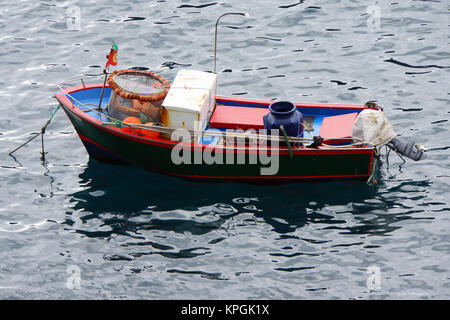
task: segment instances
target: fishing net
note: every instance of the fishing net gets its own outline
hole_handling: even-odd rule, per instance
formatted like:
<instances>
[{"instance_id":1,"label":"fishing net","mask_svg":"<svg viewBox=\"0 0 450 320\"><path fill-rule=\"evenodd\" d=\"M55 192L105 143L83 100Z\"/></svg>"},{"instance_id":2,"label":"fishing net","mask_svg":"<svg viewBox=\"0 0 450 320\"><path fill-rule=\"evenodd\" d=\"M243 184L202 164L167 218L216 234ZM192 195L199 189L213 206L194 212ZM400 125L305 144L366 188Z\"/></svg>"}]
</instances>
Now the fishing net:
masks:
<instances>
[{"instance_id":1,"label":"fishing net","mask_svg":"<svg viewBox=\"0 0 450 320\"><path fill-rule=\"evenodd\" d=\"M170 85L167 80L158 75L146 70L119 70L113 72L108 78L108 83L112 90L108 106L108 111L111 117L121 121L131 116L139 119L141 123L156 122L160 121L161 115L161 105L168 92Z\"/></svg>"}]
</instances>

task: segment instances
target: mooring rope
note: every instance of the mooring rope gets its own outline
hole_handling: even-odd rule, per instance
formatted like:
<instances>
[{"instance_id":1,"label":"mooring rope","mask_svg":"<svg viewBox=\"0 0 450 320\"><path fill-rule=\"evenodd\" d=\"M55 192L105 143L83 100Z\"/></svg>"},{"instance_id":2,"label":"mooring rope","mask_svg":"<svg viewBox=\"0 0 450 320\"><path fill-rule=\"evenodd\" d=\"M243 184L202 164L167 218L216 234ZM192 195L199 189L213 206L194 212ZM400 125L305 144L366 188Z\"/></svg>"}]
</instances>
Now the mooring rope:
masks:
<instances>
[{"instance_id":1,"label":"mooring rope","mask_svg":"<svg viewBox=\"0 0 450 320\"><path fill-rule=\"evenodd\" d=\"M375 151L374 160L371 172L371 174L366 182L369 184L372 180L372 184L378 184L378 181L374 179L374 177L375 169L378 158L380 154L379 149L378 147L375 147Z\"/></svg>"},{"instance_id":2,"label":"mooring rope","mask_svg":"<svg viewBox=\"0 0 450 320\"><path fill-rule=\"evenodd\" d=\"M40 129L42 130L30 139L15 149L8 154L11 156L12 156L12 154L27 144L40 135L42 135L41 139L42 147L42 154L44 157L44 147L43 136L47 127L50 123L54 116L61 106L61 105L58 104L58 105L54 111L51 114L48 120L45 125Z\"/></svg>"}]
</instances>

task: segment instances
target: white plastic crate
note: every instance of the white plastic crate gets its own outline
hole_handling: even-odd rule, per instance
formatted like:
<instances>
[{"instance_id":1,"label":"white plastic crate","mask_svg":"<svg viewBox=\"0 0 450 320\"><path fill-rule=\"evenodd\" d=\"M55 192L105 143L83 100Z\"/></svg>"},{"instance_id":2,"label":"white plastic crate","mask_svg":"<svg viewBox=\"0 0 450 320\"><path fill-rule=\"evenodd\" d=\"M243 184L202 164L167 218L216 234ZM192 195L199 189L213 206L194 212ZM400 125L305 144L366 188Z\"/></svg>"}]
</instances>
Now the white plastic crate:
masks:
<instances>
[{"instance_id":1,"label":"white plastic crate","mask_svg":"<svg viewBox=\"0 0 450 320\"><path fill-rule=\"evenodd\" d=\"M207 122L214 109L217 84L217 75L212 73L205 72L187 69L181 69L173 82L169 91L162 104L163 108L162 113L161 120L164 125L174 128L184 128L190 130L203 130L207 127Z\"/></svg>"}]
</instances>

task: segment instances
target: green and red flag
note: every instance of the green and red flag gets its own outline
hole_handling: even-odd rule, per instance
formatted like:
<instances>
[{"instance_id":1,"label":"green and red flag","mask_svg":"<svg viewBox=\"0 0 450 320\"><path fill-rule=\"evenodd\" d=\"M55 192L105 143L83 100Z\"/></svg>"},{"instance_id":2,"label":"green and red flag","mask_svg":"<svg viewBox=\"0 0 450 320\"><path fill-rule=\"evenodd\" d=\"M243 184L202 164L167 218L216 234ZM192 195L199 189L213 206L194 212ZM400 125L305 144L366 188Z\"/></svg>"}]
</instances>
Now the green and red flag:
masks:
<instances>
[{"instance_id":1,"label":"green and red flag","mask_svg":"<svg viewBox=\"0 0 450 320\"><path fill-rule=\"evenodd\" d=\"M114 66L117 65L117 60L118 48L116 44L114 42L113 44L110 51L109 55L107 56L108 60L107 60L105 68L108 68L110 64Z\"/></svg>"}]
</instances>

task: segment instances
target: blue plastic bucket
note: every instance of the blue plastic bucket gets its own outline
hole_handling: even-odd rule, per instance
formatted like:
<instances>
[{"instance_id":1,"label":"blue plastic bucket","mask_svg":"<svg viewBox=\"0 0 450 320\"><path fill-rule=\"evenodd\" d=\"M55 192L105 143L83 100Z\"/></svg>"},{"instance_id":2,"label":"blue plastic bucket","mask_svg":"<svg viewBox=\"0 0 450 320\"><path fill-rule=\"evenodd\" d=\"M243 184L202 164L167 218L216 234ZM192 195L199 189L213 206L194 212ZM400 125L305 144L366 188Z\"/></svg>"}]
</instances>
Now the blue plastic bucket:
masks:
<instances>
[{"instance_id":1,"label":"blue plastic bucket","mask_svg":"<svg viewBox=\"0 0 450 320\"><path fill-rule=\"evenodd\" d=\"M286 101L279 101L272 103L269 107L270 113L264 116L264 128L267 129L269 135L271 133L271 129L279 129L282 124L288 136L299 137L303 137L303 114L297 110L296 106L292 102ZM282 135L282 132L279 133Z\"/></svg>"}]
</instances>

